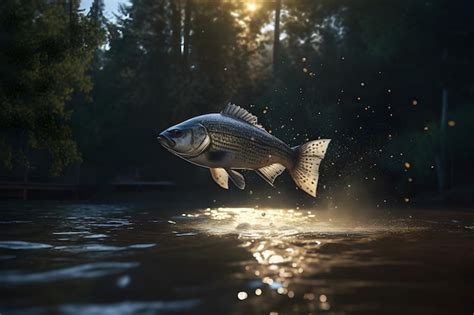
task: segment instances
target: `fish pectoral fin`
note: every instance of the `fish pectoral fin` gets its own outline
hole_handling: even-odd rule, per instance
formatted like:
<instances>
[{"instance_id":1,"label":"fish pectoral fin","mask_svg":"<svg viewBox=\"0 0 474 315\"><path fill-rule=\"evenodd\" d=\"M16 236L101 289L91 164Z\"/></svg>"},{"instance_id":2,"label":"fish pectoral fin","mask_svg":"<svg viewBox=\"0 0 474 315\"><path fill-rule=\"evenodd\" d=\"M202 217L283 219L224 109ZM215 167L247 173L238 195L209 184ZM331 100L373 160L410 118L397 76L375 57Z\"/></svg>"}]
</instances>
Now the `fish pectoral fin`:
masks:
<instances>
[{"instance_id":1,"label":"fish pectoral fin","mask_svg":"<svg viewBox=\"0 0 474 315\"><path fill-rule=\"evenodd\" d=\"M225 189L227 189L229 188L228 183L228 178L229 178L228 174L225 169L221 168L210 168L210 172L214 181L221 187Z\"/></svg>"},{"instance_id":2,"label":"fish pectoral fin","mask_svg":"<svg viewBox=\"0 0 474 315\"><path fill-rule=\"evenodd\" d=\"M245 180L243 176L243 175L238 172L231 169L225 169L234 185L240 189L241 190L245 189Z\"/></svg>"},{"instance_id":3,"label":"fish pectoral fin","mask_svg":"<svg viewBox=\"0 0 474 315\"><path fill-rule=\"evenodd\" d=\"M285 167L280 164L276 163L271 165L261 168L255 171L264 179L264 180L272 186L274 186L273 183L277 176L278 177L285 169Z\"/></svg>"}]
</instances>

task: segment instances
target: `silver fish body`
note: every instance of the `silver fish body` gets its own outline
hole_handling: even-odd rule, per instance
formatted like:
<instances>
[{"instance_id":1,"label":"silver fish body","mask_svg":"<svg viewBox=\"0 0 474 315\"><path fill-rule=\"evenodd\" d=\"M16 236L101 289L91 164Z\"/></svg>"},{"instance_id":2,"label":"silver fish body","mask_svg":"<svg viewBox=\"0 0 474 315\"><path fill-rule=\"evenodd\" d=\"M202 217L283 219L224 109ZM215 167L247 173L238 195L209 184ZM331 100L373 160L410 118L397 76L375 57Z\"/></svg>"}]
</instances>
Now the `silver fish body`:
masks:
<instances>
[{"instance_id":1,"label":"silver fish body","mask_svg":"<svg viewBox=\"0 0 474 315\"><path fill-rule=\"evenodd\" d=\"M287 168L292 168L296 155L289 146L279 139L262 129L257 127L221 114L207 114L190 120L201 124L207 129L210 139L210 143L207 149L196 157L189 158L189 161L201 166L212 168L253 169L258 169L276 163L282 164Z\"/></svg>"},{"instance_id":2,"label":"silver fish body","mask_svg":"<svg viewBox=\"0 0 474 315\"><path fill-rule=\"evenodd\" d=\"M262 128L257 122L257 118L243 109L235 105L229 104L221 113L209 114L195 117L170 128L160 134L159 139L163 146L174 154L194 164L211 169L212 178L223 188L228 188L228 178L241 190L246 186L243 176L235 170L242 169L255 170L264 179L272 185L276 177L287 168L297 185L312 196L316 196L316 191L319 165L325 154L330 140L325 139L313 141L298 147L291 148L285 143Z\"/></svg>"}]
</instances>

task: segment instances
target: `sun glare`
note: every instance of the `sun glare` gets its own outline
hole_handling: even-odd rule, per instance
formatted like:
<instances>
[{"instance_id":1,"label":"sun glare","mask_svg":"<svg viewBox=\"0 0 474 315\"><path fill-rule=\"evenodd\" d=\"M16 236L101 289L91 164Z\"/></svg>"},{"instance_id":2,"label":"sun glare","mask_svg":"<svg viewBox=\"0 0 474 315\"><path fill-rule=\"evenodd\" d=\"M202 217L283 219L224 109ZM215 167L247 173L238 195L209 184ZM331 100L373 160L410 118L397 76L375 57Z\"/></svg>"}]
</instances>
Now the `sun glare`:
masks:
<instances>
[{"instance_id":1,"label":"sun glare","mask_svg":"<svg viewBox=\"0 0 474 315\"><path fill-rule=\"evenodd\" d=\"M254 2L248 2L246 6L247 6L247 10L251 12L255 12L258 8L257 4Z\"/></svg>"}]
</instances>

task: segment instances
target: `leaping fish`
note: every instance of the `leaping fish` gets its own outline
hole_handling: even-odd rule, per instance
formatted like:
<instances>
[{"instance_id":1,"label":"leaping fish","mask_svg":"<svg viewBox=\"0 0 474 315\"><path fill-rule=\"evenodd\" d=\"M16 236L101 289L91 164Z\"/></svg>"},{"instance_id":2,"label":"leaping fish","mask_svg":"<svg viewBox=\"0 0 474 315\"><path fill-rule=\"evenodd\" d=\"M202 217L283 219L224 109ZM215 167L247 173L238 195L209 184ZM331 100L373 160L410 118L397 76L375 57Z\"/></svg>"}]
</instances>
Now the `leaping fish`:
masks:
<instances>
[{"instance_id":1,"label":"leaping fish","mask_svg":"<svg viewBox=\"0 0 474 315\"><path fill-rule=\"evenodd\" d=\"M245 188L245 179L236 169L254 170L267 182L272 186L276 178L287 168L297 186L313 197L316 196L320 164L326 153L330 139L324 139L311 141L299 146L291 147L265 130L257 121L257 117L240 107L229 103L221 113L213 113L195 117L167 129L158 135L158 139L163 146L172 153L183 159L199 166L209 168L213 179L220 186L227 190L229 186L229 178L240 190Z\"/></svg>"}]
</instances>

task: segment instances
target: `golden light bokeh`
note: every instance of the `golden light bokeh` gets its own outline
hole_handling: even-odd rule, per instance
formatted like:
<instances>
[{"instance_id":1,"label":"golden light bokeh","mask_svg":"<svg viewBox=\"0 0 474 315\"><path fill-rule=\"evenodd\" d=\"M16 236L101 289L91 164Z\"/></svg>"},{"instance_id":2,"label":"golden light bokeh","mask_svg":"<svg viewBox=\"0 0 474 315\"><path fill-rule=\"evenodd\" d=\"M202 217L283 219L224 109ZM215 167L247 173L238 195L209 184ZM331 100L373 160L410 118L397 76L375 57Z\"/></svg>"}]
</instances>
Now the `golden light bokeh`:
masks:
<instances>
[{"instance_id":1,"label":"golden light bokeh","mask_svg":"<svg viewBox=\"0 0 474 315\"><path fill-rule=\"evenodd\" d=\"M248 2L246 5L247 10L251 12L255 12L258 8L258 7L257 3L253 2Z\"/></svg>"}]
</instances>

